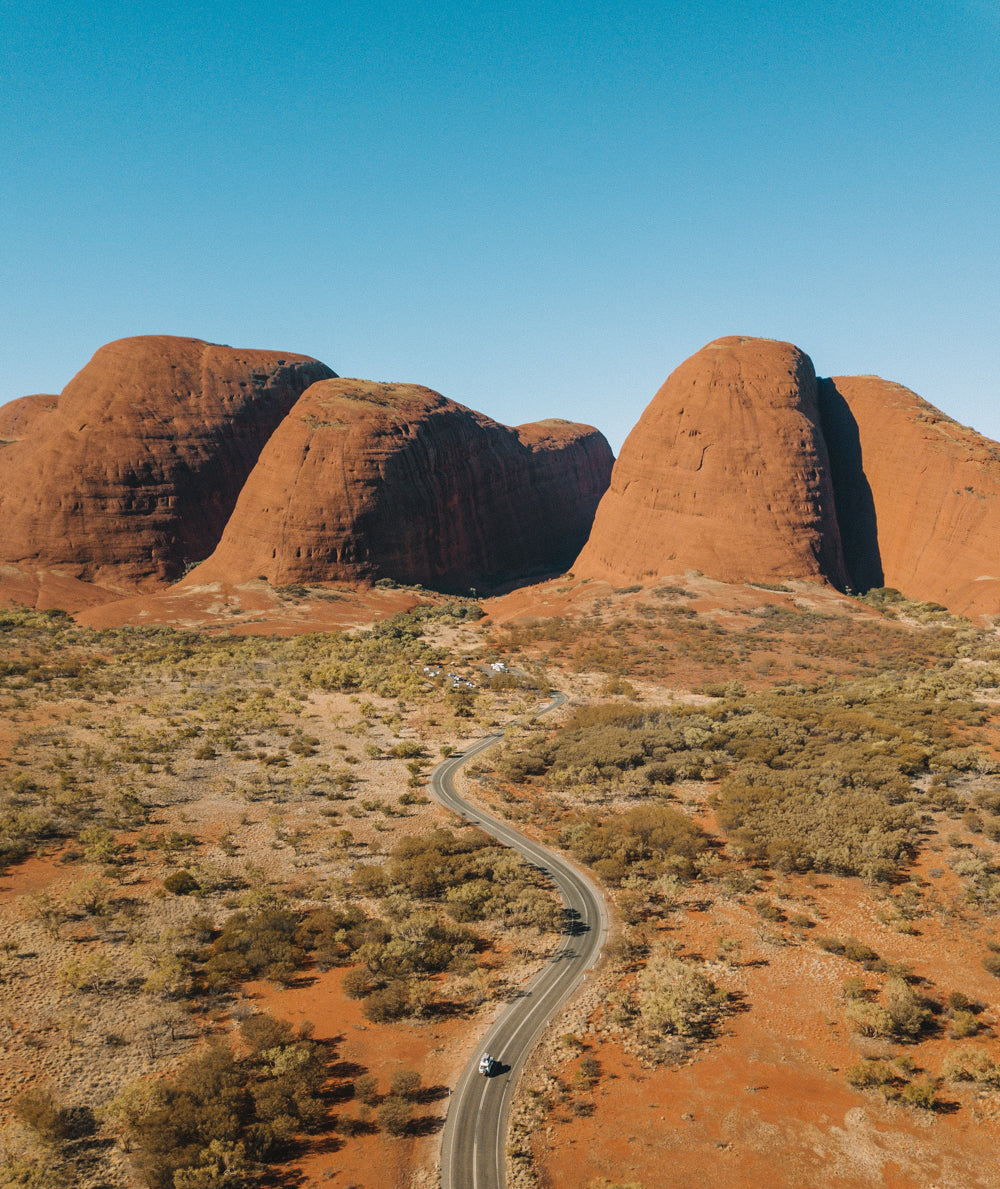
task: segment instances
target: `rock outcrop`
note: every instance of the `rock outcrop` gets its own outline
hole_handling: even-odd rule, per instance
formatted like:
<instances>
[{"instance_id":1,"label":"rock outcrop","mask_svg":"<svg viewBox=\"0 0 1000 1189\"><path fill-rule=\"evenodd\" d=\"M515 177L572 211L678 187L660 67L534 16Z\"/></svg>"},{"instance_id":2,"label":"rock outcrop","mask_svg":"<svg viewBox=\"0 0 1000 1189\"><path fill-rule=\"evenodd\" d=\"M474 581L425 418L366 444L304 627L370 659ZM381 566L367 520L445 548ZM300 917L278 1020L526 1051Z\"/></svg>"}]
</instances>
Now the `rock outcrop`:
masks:
<instances>
[{"instance_id":1,"label":"rock outcrop","mask_svg":"<svg viewBox=\"0 0 1000 1189\"><path fill-rule=\"evenodd\" d=\"M620 583L643 582L693 569L724 581L778 581L788 578L824 579L841 588L847 584L826 448L820 424L815 373L809 357L789 343L736 336L716 340L688 359L669 376L625 442L587 544L572 568L577 575Z\"/></svg>"},{"instance_id":2,"label":"rock outcrop","mask_svg":"<svg viewBox=\"0 0 1000 1189\"><path fill-rule=\"evenodd\" d=\"M1000 614L1000 445L959 424L905 387L873 376L853 376L821 381L821 410L834 470L835 491L848 566L856 589L884 585L897 588L909 597L939 602L958 614Z\"/></svg>"},{"instance_id":3,"label":"rock outcrop","mask_svg":"<svg viewBox=\"0 0 1000 1189\"><path fill-rule=\"evenodd\" d=\"M308 385L334 375L324 364L302 355L219 346L189 338L146 336L115 341L101 348L58 398L28 397L6 408L0 453L0 561L35 568L58 567L73 577L132 588L151 589L181 575L186 564L204 558L216 545L244 483L272 432Z\"/></svg>"},{"instance_id":4,"label":"rock outcrop","mask_svg":"<svg viewBox=\"0 0 1000 1189\"><path fill-rule=\"evenodd\" d=\"M241 582L261 575L275 585L322 580L371 582L383 577L447 591L489 590L518 577L556 572L570 563L586 539L597 503L606 488L614 458L603 435L591 427L553 420L509 429L424 387L330 378L307 390L264 448L214 554L185 578L185 585L216 581Z\"/></svg>"},{"instance_id":5,"label":"rock outcrop","mask_svg":"<svg viewBox=\"0 0 1000 1189\"><path fill-rule=\"evenodd\" d=\"M16 399L0 406L0 448L14 442L21 440L30 434L41 419L55 408L59 397L49 394L33 394Z\"/></svg>"}]
</instances>

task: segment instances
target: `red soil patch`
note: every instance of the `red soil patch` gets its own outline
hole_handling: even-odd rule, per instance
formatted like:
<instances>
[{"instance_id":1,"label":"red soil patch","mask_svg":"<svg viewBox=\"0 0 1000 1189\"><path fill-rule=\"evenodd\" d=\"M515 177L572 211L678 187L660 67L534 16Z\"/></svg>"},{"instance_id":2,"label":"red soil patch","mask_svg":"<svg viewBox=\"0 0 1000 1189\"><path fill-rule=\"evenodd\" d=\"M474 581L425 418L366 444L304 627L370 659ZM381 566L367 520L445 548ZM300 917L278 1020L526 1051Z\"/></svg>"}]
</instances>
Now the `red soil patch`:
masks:
<instances>
[{"instance_id":1,"label":"red soil patch","mask_svg":"<svg viewBox=\"0 0 1000 1189\"><path fill-rule=\"evenodd\" d=\"M171 626L184 629L221 628L238 635L249 634L295 635L318 631L344 630L408 610L420 601L415 593L404 590L366 588L291 598L282 597L281 592L263 582L253 581L237 586L219 582L200 586L176 586L158 594L139 595L88 608L75 617L84 626L101 629L125 626Z\"/></svg>"},{"instance_id":2,"label":"red soil patch","mask_svg":"<svg viewBox=\"0 0 1000 1189\"><path fill-rule=\"evenodd\" d=\"M52 569L46 569L30 572L12 565L0 565L0 605L18 604L41 610L61 609L73 612L99 605L121 597L121 592L78 579Z\"/></svg>"},{"instance_id":3,"label":"red soil patch","mask_svg":"<svg viewBox=\"0 0 1000 1189\"><path fill-rule=\"evenodd\" d=\"M720 935L738 942L738 965L710 961L709 972L720 985L739 993L745 1009L730 1017L721 1034L679 1067L646 1068L609 1033L588 1034L588 1053L602 1065L591 1117L578 1118L566 1104L553 1110L535 1139L534 1152L545 1189L583 1189L595 1178L634 1182L652 1189L708 1183L715 1189L733 1189L766 1184L772 1189L801 1189L802 1185L855 1189L926 1189L931 1185L983 1189L1000 1183L1000 1121L991 1100L978 1100L973 1089L947 1083L940 1091L945 1109L933 1114L896 1105L848 1087L843 1073L863 1056L908 1055L917 1067L937 1076L947 1056L971 1042L997 1056L995 984L979 963L977 949L948 922L935 917L919 918L915 935L902 935L876 918L884 909L857 880L788 878L767 889L789 912L803 910L817 922L815 930L795 934L765 925L749 907L723 898L707 906L690 906L663 934L685 951L712 960ZM847 978L861 974L874 989L883 980L844 958L823 952L812 941L813 933L863 936L887 961L910 963L924 993L939 999L958 988L988 1006L979 1018L986 1030L969 1043L949 1040L941 1032L918 1044L900 1046L855 1036L844 1017L840 988ZM566 1062L557 1072L571 1086L575 1062Z\"/></svg>"},{"instance_id":4,"label":"red soil patch","mask_svg":"<svg viewBox=\"0 0 1000 1189\"><path fill-rule=\"evenodd\" d=\"M74 878L67 868L54 859L30 857L19 863L15 864L0 872L0 895L7 901L27 895L42 892L59 882Z\"/></svg>"},{"instance_id":5,"label":"red soil patch","mask_svg":"<svg viewBox=\"0 0 1000 1189\"><path fill-rule=\"evenodd\" d=\"M282 1176L297 1189L316 1189L320 1186L361 1189L409 1189L414 1170L437 1167L441 1124L447 1111L449 1088L454 1086L482 1026L481 1022L453 1019L378 1025L365 1020L359 1002L350 1000L339 990L344 970L315 971L299 985L283 989L267 983L246 984L244 991L257 1007L294 1024L309 1020L314 1026L314 1039L333 1044L336 1085L346 1085L366 1072L377 1078L379 1094L388 1094L391 1074L399 1068L419 1069L427 1092L425 1101L415 1106L414 1117L418 1135L396 1139L380 1133L346 1136L343 1130L309 1138L305 1155L282 1168ZM359 1104L348 1097L333 1108L341 1119L359 1118Z\"/></svg>"},{"instance_id":6,"label":"red soil patch","mask_svg":"<svg viewBox=\"0 0 1000 1189\"><path fill-rule=\"evenodd\" d=\"M506 594L482 601L491 621L499 625L526 619L546 619L560 616L577 617L592 612L598 600L613 600L616 609L627 614L630 604L642 600L659 587L669 584L682 588L692 595L683 603L700 614L749 610L771 604L788 607L805 606L831 614L860 613L874 618L878 616L830 587L806 581L788 581L781 584L788 589L779 591L742 584L730 584L688 571L659 579L640 589L615 588L609 582L565 576L534 585L521 587Z\"/></svg>"}]
</instances>

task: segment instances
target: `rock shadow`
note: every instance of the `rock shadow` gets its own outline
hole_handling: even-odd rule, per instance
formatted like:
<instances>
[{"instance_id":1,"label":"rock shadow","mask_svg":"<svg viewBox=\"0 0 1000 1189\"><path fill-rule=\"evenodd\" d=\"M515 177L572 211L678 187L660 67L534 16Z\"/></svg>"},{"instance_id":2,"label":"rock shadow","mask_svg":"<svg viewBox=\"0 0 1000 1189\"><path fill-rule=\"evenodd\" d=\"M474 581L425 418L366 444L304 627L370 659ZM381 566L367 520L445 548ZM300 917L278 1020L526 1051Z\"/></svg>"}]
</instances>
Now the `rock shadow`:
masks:
<instances>
[{"instance_id":1,"label":"rock shadow","mask_svg":"<svg viewBox=\"0 0 1000 1189\"><path fill-rule=\"evenodd\" d=\"M884 575L878 539L877 515L871 488L864 471L861 444L857 423L846 400L831 379L819 379L818 384L818 400L822 430L827 446L837 519L845 565L852 589L859 592L884 586Z\"/></svg>"}]
</instances>

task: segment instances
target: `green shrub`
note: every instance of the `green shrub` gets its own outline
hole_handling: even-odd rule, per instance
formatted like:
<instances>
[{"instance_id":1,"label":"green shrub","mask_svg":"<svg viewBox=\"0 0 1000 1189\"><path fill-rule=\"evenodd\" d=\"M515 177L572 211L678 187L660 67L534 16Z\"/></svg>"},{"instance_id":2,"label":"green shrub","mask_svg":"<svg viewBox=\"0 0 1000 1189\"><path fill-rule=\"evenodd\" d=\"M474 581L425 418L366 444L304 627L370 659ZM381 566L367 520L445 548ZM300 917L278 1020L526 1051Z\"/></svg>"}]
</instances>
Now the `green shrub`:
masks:
<instances>
[{"instance_id":1,"label":"green shrub","mask_svg":"<svg viewBox=\"0 0 1000 1189\"><path fill-rule=\"evenodd\" d=\"M652 1034L669 1033L686 1037L704 1037L711 1034L726 1008L729 996L694 964L659 954L651 958L639 977L637 1001L643 1025Z\"/></svg>"},{"instance_id":2,"label":"green shrub","mask_svg":"<svg viewBox=\"0 0 1000 1189\"><path fill-rule=\"evenodd\" d=\"M878 957L877 953L854 936L845 939L843 945L843 955L852 962L863 963L875 961Z\"/></svg>"},{"instance_id":3,"label":"green shrub","mask_svg":"<svg viewBox=\"0 0 1000 1189\"><path fill-rule=\"evenodd\" d=\"M847 1068L845 1078L848 1084L858 1089L892 1090L900 1080L899 1074L883 1061L865 1059Z\"/></svg>"},{"instance_id":4,"label":"green shrub","mask_svg":"<svg viewBox=\"0 0 1000 1189\"><path fill-rule=\"evenodd\" d=\"M246 1183L235 1176L247 1177L254 1162L270 1162L287 1151L295 1132L316 1127L325 1113L319 1093L327 1076L322 1049L293 1031L290 1025L264 1017L250 1017L241 1028L241 1035L252 1051L246 1057L237 1057L227 1045L216 1044L184 1065L173 1080L159 1082L139 1110L124 1109L129 1138L137 1150L135 1162L151 1189L173 1189Z\"/></svg>"},{"instance_id":5,"label":"green shrub","mask_svg":"<svg viewBox=\"0 0 1000 1189\"><path fill-rule=\"evenodd\" d=\"M385 987L374 991L364 998L362 1008L365 1018L374 1023L384 1023L396 1020L407 1014L409 1004L405 986L398 982L393 982Z\"/></svg>"},{"instance_id":6,"label":"green shrub","mask_svg":"<svg viewBox=\"0 0 1000 1189\"><path fill-rule=\"evenodd\" d=\"M950 1027L950 1034L952 1038L961 1039L975 1035L979 1030L980 1026L976 1016L973 1012L966 1010L956 1010L953 1014Z\"/></svg>"},{"instance_id":7,"label":"green shrub","mask_svg":"<svg viewBox=\"0 0 1000 1189\"><path fill-rule=\"evenodd\" d=\"M902 1090L901 1097L906 1104L924 1110L934 1110L938 1105L938 1098L936 1088L932 1080L926 1076L915 1079L907 1084Z\"/></svg>"},{"instance_id":8,"label":"green shrub","mask_svg":"<svg viewBox=\"0 0 1000 1189\"><path fill-rule=\"evenodd\" d=\"M391 1094L381 1102L376 1109L375 1116L379 1127L388 1134L394 1137L402 1136L408 1130L412 1115L412 1107L406 1099Z\"/></svg>"},{"instance_id":9,"label":"green shrub","mask_svg":"<svg viewBox=\"0 0 1000 1189\"><path fill-rule=\"evenodd\" d=\"M55 1144L71 1135L73 1115L70 1110L62 1106L51 1091L43 1086L23 1091L13 1102L12 1109L15 1116L34 1131L44 1143Z\"/></svg>"},{"instance_id":10,"label":"green shrub","mask_svg":"<svg viewBox=\"0 0 1000 1189\"><path fill-rule=\"evenodd\" d=\"M299 916L282 909L266 908L254 914L245 911L237 912L226 921L212 945L212 953L203 966L210 986L218 986L260 977L283 983L289 980L304 957L304 950L298 940Z\"/></svg>"},{"instance_id":11,"label":"green shrub","mask_svg":"<svg viewBox=\"0 0 1000 1189\"><path fill-rule=\"evenodd\" d=\"M1000 1089L1000 1064L985 1050L977 1046L964 1046L949 1054L945 1061L941 1074L946 1080L963 1082L968 1081L988 1086L995 1089Z\"/></svg>"},{"instance_id":12,"label":"green shrub","mask_svg":"<svg viewBox=\"0 0 1000 1189\"><path fill-rule=\"evenodd\" d=\"M422 1090L422 1080L419 1072L413 1069L404 1068L393 1071L390 1082L390 1094L408 1101L415 1101L420 1097Z\"/></svg>"},{"instance_id":13,"label":"green shrub","mask_svg":"<svg viewBox=\"0 0 1000 1189\"><path fill-rule=\"evenodd\" d=\"M987 972L995 977L1000 978L1000 953L989 952L981 958L983 967Z\"/></svg>"},{"instance_id":14,"label":"green shrub","mask_svg":"<svg viewBox=\"0 0 1000 1189\"><path fill-rule=\"evenodd\" d=\"M176 895L184 895L191 894L199 888L198 882L190 871L185 869L179 869L166 877L163 881L163 885L166 891Z\"/></svg>"}]
</instances>

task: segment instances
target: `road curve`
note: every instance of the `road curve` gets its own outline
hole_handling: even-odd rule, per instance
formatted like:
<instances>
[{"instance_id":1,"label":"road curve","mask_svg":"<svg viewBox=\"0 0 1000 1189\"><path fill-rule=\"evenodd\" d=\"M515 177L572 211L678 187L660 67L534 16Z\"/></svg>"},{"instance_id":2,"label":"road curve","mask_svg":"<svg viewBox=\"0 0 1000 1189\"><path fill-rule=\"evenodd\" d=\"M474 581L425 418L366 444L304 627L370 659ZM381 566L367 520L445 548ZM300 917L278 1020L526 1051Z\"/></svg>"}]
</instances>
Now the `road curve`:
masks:
<instances>
[{"instance_id":1,"label":"road curve","mask_svg":"<svg viewBox=\"0 0 1000 1189\"><path fill-rule=\"evenodd\" d=\"M555 854L526 837L512 827L459 797L454 788L454 774L469 759L502 741L502 733L487 736L437 766L431 774L430 794L441 804L516 851L548 876L564 899L569 924L549 963L497 1018L479 1044L452 1094L442 1137L441 1189L504 1189L506 1182L505 1148L509 1112L515 1087L528 1057L556 1010L567 1000L599 957L609 927L605 900L593 882ZM478 1060L482 1052L488 1052L501 1063L500 1071L488 1079L478 1073ZM554 692L552 701L536 713L544 713L567 702L566 695Z\"/></svg>"}]
</instances>

